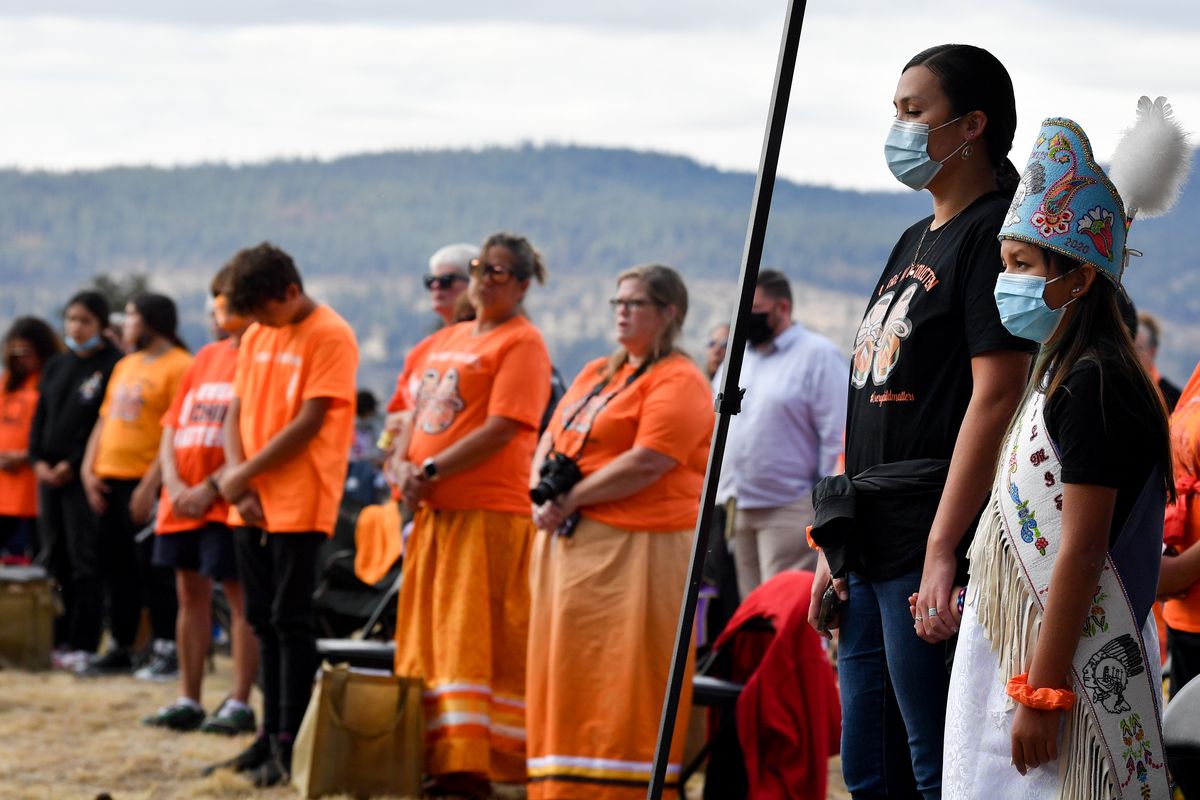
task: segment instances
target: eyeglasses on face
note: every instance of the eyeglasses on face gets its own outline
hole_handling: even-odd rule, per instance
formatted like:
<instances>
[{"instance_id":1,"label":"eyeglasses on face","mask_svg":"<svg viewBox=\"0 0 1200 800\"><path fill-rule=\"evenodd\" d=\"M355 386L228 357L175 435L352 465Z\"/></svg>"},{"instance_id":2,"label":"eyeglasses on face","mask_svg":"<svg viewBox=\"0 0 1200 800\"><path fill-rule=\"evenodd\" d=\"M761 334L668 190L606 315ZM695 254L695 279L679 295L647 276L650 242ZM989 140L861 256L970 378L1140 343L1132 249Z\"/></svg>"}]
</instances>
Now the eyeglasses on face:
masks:
<instances>
[{"instance_id":1,"label":"eyeglasses on face","mask_svg":"<svg viewBox=\"0 0 1200 800\"><path fill-rule=\"evenodd\" d=\"M468 280L465 276L453 273L442 275L425 275L422 280L427 291L432 291L435 287L443 290L451 288L455 282Z\"/></svg>"},{"instance_id":2,"label":"eyeglasses on face","mask_svg":"<svg viewBox=\"0 0 1200 800\"><path fill-rule=\"evenodd\" d=\"M707 343L707 347L711 349L725 349L727 346L727 340L723 339L719 340L714 339L710 339Z\"/></svg>"},{"instance_id":3,"label":"eyeglasses on face","mask_svg":"<svg viewBox=\"0 0 1200 800\"><path fill-rule=\"evenodd\" d=\"M486 278L497 284L504 284L510 281L514 277L515 273L513 269L505 266L485 263L478 259L473 259L470 263L470 269L472 276L481 279Z\"/></svg>"},{"instance_id":4,"label":"eyeglasses on face","mask_svg":"<svg viewBox=\"0 0 1200 800\"><path fill-rule=\"evenodd\" d=\"M615 310L622 308L627 311L632 312L642 308L658 305L651 300L646 298L611 298L609 301L610 306Z\"/></svg>"}]
</instances>

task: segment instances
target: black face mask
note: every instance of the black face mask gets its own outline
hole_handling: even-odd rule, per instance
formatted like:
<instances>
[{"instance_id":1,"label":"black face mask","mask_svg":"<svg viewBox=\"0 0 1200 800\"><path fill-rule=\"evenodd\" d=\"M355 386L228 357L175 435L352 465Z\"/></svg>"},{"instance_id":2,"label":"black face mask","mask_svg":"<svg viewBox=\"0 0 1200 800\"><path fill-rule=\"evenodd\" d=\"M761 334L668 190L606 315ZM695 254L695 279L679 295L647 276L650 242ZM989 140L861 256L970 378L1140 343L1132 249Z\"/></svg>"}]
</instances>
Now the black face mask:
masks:
<instances>
[{"instance_id":1,"label":"black face mask","mask_svg":"<svg viewBox=\"0 0 1200 800\"><path fill-rule=\"evenodd\" d=\"M749 318L746 330L747 340L751 345L760 345L770 341L775 335L769 321L769 312L751 312Z\"/></svg>"}]
</instances>

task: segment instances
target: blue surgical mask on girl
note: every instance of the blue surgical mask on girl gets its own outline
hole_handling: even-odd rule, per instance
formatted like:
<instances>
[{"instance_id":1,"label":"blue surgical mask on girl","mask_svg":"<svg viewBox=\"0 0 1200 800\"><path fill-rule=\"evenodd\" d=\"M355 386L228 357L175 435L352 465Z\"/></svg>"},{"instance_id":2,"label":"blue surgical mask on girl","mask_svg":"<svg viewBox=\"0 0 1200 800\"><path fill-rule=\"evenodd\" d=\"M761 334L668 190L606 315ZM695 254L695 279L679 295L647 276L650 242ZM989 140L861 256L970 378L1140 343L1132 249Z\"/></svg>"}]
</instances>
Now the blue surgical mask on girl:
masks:
<instances>
[{"instance_id":1,"label":"blue surgical mask on girl","mask_svg":"<svg viewBox=\"0 0 1200 800\"><path fill-rule=\"evenodd\" d=\"M931 132L945 127L961 119L961 115L931 130L927 124L894 119L885 143L885 158L892 174L903 184L914 190L922 190L928 185L940 170L943 164L956 154L967 144L967 139L942 161L933 161L928 152L928 137Z\"/></svg>"},{"instance_id":2,"label":"blue surgical mask on girl","mask_svg":"<svg viewBox=\"0 0 1200 800\"><path fill-rule=\"evenodd\" d=\"M100 346L102 340L98 333L84 342L79 342L69 336L65 336L65 342L70 350L77 353L90 351Z\"/></svg>"},{"instance_id":3,"label":"blue surgical mask on girl","mask_svg":"<svg viewBox=\"0 0 1200 800\"><path fill-rule=\"evenodd\" d=\"M1007 330L1015 336L1044 344L1049 340L1064 315L1066 308L1078 298L1074 297L1058 309L1051 309L1046 303L1044 297L1044 287L1066 276L1062 275L1050 280L1042 277L1002 273L997 278L994 294L1002 323Z\"/></svg>"}]
</instances>

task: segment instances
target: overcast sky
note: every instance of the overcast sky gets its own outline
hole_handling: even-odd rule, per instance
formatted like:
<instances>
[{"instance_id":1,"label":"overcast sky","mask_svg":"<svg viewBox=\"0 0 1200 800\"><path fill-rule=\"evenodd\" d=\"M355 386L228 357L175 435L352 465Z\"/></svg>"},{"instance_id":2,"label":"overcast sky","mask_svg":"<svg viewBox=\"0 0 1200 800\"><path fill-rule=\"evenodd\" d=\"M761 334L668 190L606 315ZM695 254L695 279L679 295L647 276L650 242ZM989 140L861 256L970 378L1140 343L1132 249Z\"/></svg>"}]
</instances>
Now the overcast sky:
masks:
<instances>
[{"instance_id":1,"label":"overcast sky","mask_svg":"<svg viewBox=\"0 0 1200 800\"><path fill-rule=\"evenodd\" d=\"M463 0L451 4L402 0L105 0L0 0L0 166L62 169L127 164L185 164L206 161L248 162L281 156L328 157L364 151L550 142L632 147L684 154L723 168L756 169L785 7L783 0L610 0ZM987 47L1006 64L1014 78L1020 121L1012 158L1022 168L1040 119L1056 114L1080 121L1103 160L1110 154L1120 130L1131 122L1139 94L1166 95L1187 127L1200 132L1200 5L1182 0L981 3L812 0L806 18L780 173L798 181L856 188L897 188L881 158L896 80L903 63L926 46L955 40Z\"/></svg>"}]
</instances>

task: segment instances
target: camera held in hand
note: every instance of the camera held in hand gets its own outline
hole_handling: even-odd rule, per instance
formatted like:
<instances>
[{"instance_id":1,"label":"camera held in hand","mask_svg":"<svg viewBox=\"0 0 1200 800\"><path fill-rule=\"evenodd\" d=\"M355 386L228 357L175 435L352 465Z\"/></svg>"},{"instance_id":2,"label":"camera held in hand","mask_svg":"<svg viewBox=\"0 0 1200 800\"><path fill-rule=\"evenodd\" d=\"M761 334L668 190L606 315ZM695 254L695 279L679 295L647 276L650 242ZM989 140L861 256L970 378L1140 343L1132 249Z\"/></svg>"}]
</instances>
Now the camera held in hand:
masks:
<instances>
[{"instance_id":1,"label":"camera held in hand","mask_svg":"<svg viewBox=\"0 0 1200 800\"><path fill-rule=\"evenodd\" d=\"M539 472L540 478L536 486L530 490L530 496L533 502L540 505L569 491L582 479L582 474L575 460L561 453L551 452L543 463Z\"/></svg>"}]
</instances>

